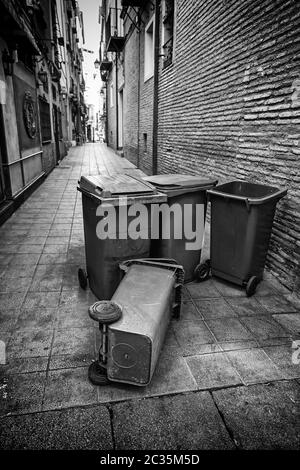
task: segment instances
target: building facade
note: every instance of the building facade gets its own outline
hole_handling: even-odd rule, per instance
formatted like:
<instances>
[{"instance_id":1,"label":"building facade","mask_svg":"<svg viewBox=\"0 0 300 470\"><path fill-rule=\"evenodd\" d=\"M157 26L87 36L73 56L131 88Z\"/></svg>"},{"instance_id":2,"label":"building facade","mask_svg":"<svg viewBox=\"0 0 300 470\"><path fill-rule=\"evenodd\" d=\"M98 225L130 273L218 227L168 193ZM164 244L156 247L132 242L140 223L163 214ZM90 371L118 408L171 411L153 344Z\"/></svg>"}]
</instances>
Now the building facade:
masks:
<instances>
[{"instance_id":1,"label":"building facade","mask_svg":"<svg viewBox=\"0 0 300 470\"><path fill-rule=\"evenodd\" d=\"M124 0L120 2L103 1L100 10L102 37L100 60L107 98L107 143L147 173L182 172L216 177L221 182L237 179L263 183L288 189L288 195L278 205L271 241L268 265L274 274L294 293L300 295L300 209L299 179L300 175L300 79L299 56L300 30L300 8L298 0L213 0L209 1L173 0L150 1ZM121 26L111 20L112 8L120 9ZM121 125L122 139L118 138Z\"/></svg>"},{"instance_id":2,"label":"building facade","mask_svg":"<svg viewBox=\"0 0 300 470\"><path fill-rule=\"evenodd\" d=\"M84 85L82 74L82 56L80 47L84 40L82 14L79 10L77 2L60 0L16 0L12 1L0 0L0 135L0 222L4 221L47 174L63 159L70 145L82 142L84 134L85 112L83 95Z\"/></svg>"}]
</instances>

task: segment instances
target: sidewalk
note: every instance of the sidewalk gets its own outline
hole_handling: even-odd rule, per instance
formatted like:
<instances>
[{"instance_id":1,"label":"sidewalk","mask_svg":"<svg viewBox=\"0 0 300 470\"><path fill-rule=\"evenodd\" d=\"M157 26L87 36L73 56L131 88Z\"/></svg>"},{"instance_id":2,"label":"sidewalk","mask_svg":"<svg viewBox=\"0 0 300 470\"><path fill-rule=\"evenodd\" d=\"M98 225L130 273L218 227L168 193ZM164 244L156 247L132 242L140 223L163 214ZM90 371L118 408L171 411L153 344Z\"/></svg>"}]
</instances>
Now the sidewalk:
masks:
<instances>
[{"instance_id":1,"label":"sidewalk","mask_svg":"<svg viewBox=\"0 0 300 470\"><path fill-rule=\"evenodd\" d=\"M0 229L0 339L7 344L7 366L1 366L0 401L0 449L183 449L299 449L299 409L300 365L292 364L292 341L300 338L300 304L268 273L252 298L247 299L243 290L212 278L203 284L192 283L185 286L181 320L172 322L152 383L145 388L116 385L95 387L87 380L87 368L97 354L98 329L87 313L88 308L96 299L89 290L83 291L78 287L77 269L85 266L84 242L80 194L75 190L80 174L128 172L139 173L130 162L117 156L103 144L89 144L69 150L69 154L38 189Z\"/></svg>"}]
</instances>

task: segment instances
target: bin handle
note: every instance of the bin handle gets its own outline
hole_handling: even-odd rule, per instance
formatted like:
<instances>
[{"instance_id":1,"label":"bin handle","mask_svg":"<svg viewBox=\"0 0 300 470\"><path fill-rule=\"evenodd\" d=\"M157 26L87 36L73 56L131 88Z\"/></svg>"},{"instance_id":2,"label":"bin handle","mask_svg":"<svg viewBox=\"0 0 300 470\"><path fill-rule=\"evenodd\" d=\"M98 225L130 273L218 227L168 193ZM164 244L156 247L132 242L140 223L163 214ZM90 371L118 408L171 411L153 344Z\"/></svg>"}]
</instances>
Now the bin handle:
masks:
<instances>
[{"instance_id":1,"label":"bin handle","mask_svg":"<svg viewBox=\"0 0 300 470\"><path fill-rule=\"evenodd\" d=\"M228 199L232 199L240 201L245 202L246 206L247 206L247 210L250 210L250 206L264 203L274 199L279 199L286 195L287 194L287 190L285 189L279 190L276 192L260 198L249 198L241 196L228 194L229 193L224 193L220 191L217 191L212 189L208 191L208 195L213 195L221 197Z\"/></svg>"}]
</instances>

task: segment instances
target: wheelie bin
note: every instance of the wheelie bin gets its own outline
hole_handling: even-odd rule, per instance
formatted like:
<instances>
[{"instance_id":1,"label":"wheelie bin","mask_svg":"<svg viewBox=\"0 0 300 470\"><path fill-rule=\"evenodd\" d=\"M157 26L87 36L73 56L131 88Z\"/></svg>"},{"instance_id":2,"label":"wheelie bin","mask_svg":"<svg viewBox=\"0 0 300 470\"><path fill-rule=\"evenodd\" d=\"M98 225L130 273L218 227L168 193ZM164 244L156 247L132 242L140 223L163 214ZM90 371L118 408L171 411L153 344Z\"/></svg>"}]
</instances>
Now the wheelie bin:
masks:
<instances>
[{"instance_id":1,"label":"wheelie bin","mask_svg":"<svg viewBox=\"0 0 300 470\"><path fill-rule=\"evenodd\" d=\"M166 195L168 199L167 203L170 208L175 208L175 205L179 206L179 211L169 212L170 216L165 218L162 212L156 220L152 220L152 229L155 224L158 224L157 231L159 235L157 239L151 239L151 257L158 258L172 258L185 268L185 283L194 279L194 272L200 261L201 251L203 239L207 202L206 190L213 188L217 184L217 180L213 179L205 179L200 176L196 176L181 174L165 174L145 177L144 179L154 185L158 190ZM192 231L197 233L197 237L201 237L201 247L195 245L196 234L194 240L188 239L185 229L187 222L191 224ZM197 206L202 208L200 220L197 220ZM167 239L163 237L163 233L170 229L170 235ZM178 234L182 229L182 235L180 238L176 237L176 230Z\"/></svg>"},{"instance_id":2,"label":"wheelie bin","mask_svg":"<svg viewBox=\"0 0 300 470\"><path fill-rule=\"evenodd\" d=\"M99 359L90 365L88 375L92 383L96 385L104 385L110 382L119 382L139 386L145 386L149 384L153 375L170 321L172 316L179 318L181 303L181 290L184 279L184 272L182 266L177 265L171 260L138 259L140 260L129 260L119 265L125 274L111 300L95 302L89 309L89 316L99 324L100 338Z\"/></svg>"},{"instance_id":3,"label":"wheelie bin","mask_svg":"<svg viewBox=\"0 0 300 470\"><path fill-rule=\"evenodd\" d=\"M261 184L257 184L240 181L233 181L219 186L208 191L208 198L211 203L211 259L202 264L198 270L198 280L205 280L211 272L212 275L245 287L247 296L253 295L259 282L262 280L277 202L287 194L287 190Z\"/></svg>"},{"instance_id":4,"label":"wheelie bin","mask_svg":"<svg viewBox=\"0 0 300 470\"><path fill-rule=\"evenodd\" d=\"M86 271L82 267L78 271L79 285L86 289L88 281L91 289L99 300L111 299L121 279L119 267L119 263L124 260L134 258L149 257L150 250L151 222L151 213L150 209L152 204L159 204L166 201L166 196L159 193L155 187L148 183L128 175L117 174L112 177L99 175L95 176L82 176L77 188L82 194L83 215L86 259ZM147 212L147 220L144 226L140 226L140 238L133 238L129 231L131 222L137 217L129 214L129 208L134 209L138 204L143 204Z\"/></svg>"}]
</instances>

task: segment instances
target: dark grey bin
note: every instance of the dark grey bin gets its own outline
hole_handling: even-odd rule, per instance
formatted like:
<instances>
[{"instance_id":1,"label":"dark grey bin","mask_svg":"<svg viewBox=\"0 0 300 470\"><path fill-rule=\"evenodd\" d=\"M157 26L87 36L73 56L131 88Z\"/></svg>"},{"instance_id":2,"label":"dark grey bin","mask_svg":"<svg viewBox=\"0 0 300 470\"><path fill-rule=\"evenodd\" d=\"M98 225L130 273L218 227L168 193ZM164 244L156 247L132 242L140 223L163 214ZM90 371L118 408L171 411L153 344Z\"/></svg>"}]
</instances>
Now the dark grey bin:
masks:
<instances>
[{"instance_id":1,"label":"dark grey bin","mask_svg":"<svg viewBox=\"0 0 300 470\"><path fill-rule=\"evenodd\" d=\"M232 181L232 182L220 185L207 191L208 197L211 203L211 260L202 266L202 275L204 279L205 265L207 270L211 269L211 274L241 286L245 286L248 297L254 293L258 283L262 280L277 202L287 194L287 190L260 184L249 183L241 181Z\"/></svg>"}]
</instances>

